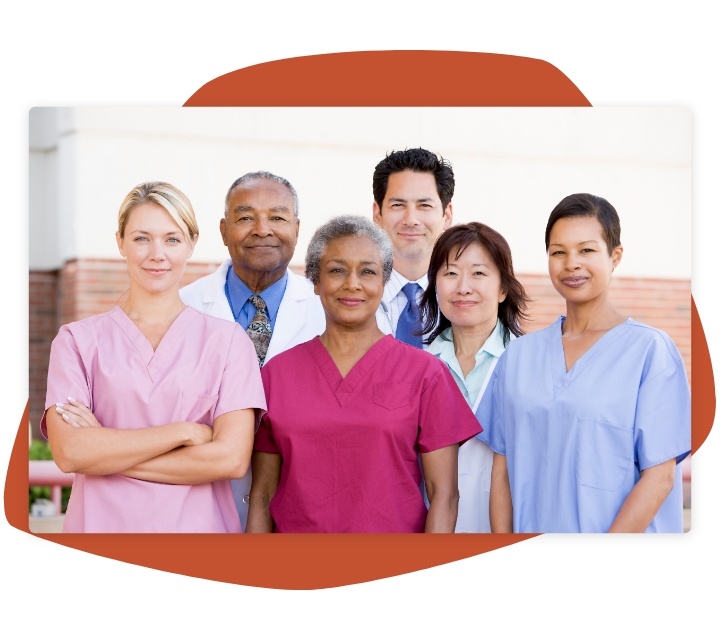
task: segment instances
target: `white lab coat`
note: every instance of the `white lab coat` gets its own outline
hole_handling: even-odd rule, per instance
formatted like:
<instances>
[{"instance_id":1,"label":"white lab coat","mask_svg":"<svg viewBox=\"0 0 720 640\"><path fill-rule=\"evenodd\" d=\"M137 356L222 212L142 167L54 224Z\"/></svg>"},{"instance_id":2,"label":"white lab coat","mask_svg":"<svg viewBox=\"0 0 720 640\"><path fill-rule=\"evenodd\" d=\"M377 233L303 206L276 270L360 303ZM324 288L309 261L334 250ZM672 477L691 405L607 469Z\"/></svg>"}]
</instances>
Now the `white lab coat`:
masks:
<instances>
[{"instance_id":1,"label":"white lab coat","mask_svg":"<svg viewBox=\"0 0 720 640\"><path fill-rule=\"evenodd\" d=\"M288 270L288 281L279 309L266 357L265 364L278 354L297 345L310 340L325 331L325 314L318 296L314 294L313 286L307 279ZM228 270L233 262L228 257L215 272L196 281L180 290L180 296L185 304L209 315L227 320L235 321L225 293L225 286ZM244 531L246 527L248 508L248 500L251 484L251 471L242 478L231 482L234 497Z\"/></svg>"}]
</instances>

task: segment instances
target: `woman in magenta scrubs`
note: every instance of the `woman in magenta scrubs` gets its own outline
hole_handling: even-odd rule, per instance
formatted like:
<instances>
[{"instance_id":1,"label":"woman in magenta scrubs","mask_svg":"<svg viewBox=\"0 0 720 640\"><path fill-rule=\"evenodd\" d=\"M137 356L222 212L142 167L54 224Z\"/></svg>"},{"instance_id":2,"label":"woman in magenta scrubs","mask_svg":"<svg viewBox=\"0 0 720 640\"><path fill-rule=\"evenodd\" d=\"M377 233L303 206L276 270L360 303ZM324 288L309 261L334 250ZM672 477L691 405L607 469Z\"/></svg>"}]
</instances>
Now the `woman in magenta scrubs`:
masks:
<instances>
[{"instance_id":1,"label":"woman in magenta scrubs","mask_svg":"<svg viewBox=\"0 0 720 640\"><path fill-rule=\"evenodd\" d=\"M191 204L179 190L164 182L140 184L127 195L120 209L116 237L121 255L127 259L130 288L126 300L109 312L63 326L53 342L50 357L46 405L42 426L60 470L76 474L63 532L241 532L241 526L228 480L245 475L250 459L256 415L266 408L255 349L246 334L235 323L213 318L184 305L178 294L180 280L199 234Z\"/></svg>"},{"instance_id":2,"label":"woman in magenta scrubs","mask_svg":"<svg viewBox=\"0 0 720 640\"><path fill-rule=\"evenodd\" d=\"M326 313L326 330L321 336L278 355L262 370L268 408L255 439L247 532L454 532L458 504L457 471L458 445L482 430L445 365L432 355L398 341L378 329L375 315L392 268L392 246L385 233L364 217L338 217L317 230L310 244L306 259L306 275L313 281ZM420 489L421 476L418 453L422 460L430 506L427 510Z\"/></svg>"}]
</instances>

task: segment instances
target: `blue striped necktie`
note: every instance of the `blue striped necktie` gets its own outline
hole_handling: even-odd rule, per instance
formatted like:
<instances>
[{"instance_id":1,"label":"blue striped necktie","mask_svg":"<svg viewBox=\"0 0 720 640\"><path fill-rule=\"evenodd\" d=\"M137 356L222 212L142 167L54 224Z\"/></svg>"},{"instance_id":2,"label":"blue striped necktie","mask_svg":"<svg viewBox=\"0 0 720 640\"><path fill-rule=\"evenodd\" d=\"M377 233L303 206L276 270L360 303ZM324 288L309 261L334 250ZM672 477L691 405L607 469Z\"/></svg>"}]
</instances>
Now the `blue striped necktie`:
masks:
<instances>
[{"instance_id":1,"label":"blue striped necktie","mask_svg":"<svg viewBox=\"0 0 720 640\"><path fill-rule=\"evenodd\" d=\"M409 282L401 289L408 301L405 307L399 316L396 331L396 339L415 347L422 348L422 335L413 335L415 331L420 331L420 319L419 308L416 299L418 292L423 290L417 283Z\"/></svg>"}]
</instances>

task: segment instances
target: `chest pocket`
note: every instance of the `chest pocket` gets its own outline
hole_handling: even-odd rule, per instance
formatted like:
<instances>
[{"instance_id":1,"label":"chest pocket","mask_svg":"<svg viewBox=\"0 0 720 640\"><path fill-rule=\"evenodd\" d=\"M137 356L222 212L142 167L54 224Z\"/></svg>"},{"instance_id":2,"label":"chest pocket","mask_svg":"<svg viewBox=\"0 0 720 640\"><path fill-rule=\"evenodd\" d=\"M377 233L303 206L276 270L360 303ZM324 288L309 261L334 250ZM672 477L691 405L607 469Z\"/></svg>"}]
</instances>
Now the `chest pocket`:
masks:
<instances>
[{"instance_id":1,"label":"chest pocket","mask_svg":"<svg viewBox=\"0 0 720 640\"><path fill-rule=\"evenodd\" d=\"M181 415L180 419L184 421L194 422L212 427L213 425L214 412L218 401L218 395L207 395L199 394L183 390L181 402Z\"/></svg>"},{"instance_id":2,"label":"chest pocket","mask_svg":"<svg viewBox=\"0 0 720 640\"><path fill-rule=\"evenodd\" d=\"M577 437L575 463L577 481L580 485L607 491L616 491L623 483L634 460L633 430L600 421L578 417Z\"/></svg>"},{"instance_id":3,"label":"chest pocket","mask_svg":"<svg viewBox=\"0 0 720 640\"><path fill-rule=\"evenodd\" d=\"M378 405L388 410L394 410L410 404L411 392L412 384L401 382L385 382L374 384L373 393L373 402Z\"/></svg>"}]
</instances>

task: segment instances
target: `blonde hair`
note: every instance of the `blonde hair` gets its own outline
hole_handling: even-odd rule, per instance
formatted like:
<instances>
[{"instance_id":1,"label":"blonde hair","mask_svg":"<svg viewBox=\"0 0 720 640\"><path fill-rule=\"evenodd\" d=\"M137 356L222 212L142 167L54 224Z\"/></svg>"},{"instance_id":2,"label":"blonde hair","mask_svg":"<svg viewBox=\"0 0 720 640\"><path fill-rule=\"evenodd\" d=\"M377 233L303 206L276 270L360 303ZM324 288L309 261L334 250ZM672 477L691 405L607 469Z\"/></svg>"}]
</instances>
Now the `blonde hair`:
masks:
<instances>
[{"instance_id":1,"label":"blonde hair","mask_svg":"<svg viewBox=\"0 0 720 640\"><path fill-rule=\"evenodd\" d=\"M124 238L124 233L129 215L134 208L140 204L149 203L155 204L163 208L173 219L181 229L189 243L198 236L199 231L192 205L187 197L177 188L167 182L146 182L138 185L127 194L120 207L118 215L118 231L120 238Z\"/></svg>"}]
</instances>

